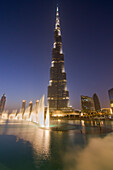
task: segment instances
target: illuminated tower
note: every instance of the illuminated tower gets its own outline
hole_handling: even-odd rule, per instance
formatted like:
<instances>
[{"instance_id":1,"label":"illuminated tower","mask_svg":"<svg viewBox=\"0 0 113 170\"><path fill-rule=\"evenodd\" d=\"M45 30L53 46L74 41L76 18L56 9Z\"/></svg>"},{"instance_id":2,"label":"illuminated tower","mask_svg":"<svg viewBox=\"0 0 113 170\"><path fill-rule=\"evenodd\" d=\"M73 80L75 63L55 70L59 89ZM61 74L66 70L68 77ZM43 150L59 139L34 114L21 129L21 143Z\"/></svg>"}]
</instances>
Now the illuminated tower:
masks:
<instances>
[{"instance_id":1,"label":"illuminated tower","mask_svg":"<svg viewBox=\"0 0 113 170\"><path fill-rule=\"evenodd\" d=\"M2 97L1 96L0 105L0 113L2 113L4 111L6 99L6 97L4 93Z\"/></svg>"},{"instance_id":2,"label":"illuminated tower","mask_svg":"<svg viewBox=\"0 0 113 170\"><path fill-rule=\"evenodd\" d=\"M52 59L50 71L50 79L48 89L48 101L50 112L52 112L56 110L60 110L66 112L69 110L69 106L68 108L69 102L69 93L67 89L67 85L66 74L64 67L64 56L62 48L62 40L60 26L59 15L59 11L57 6L56 16L56 20L54 32L54 42L52 52Z\"/></svg>"}]
</instances>

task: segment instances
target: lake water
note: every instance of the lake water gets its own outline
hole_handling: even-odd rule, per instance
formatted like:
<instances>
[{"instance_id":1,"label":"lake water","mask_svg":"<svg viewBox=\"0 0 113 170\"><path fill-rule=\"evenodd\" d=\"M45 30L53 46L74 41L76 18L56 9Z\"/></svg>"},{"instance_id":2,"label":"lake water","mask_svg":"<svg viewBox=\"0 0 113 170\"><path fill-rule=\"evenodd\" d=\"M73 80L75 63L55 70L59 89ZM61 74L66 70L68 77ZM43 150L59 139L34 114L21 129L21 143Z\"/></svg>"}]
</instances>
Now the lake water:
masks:
<instances>
[{"instance_id":1,"label":"lake water","mask_svg":"<svg viewBox=\"0 0 113 170\"><path fill-rule=\"evenodd\" d=\"M113 162L112 164L113 156L113 132L109 133L105 133L102 128L97 128L99 122L93 121L81 121L77 120L59 121L61 120L55 121L51 121L51 124L63 125L61 129L57 131L55 130L45 130L40 128L35 124L30 122L20 121L11 121L0 120L0 170L109 170L113 170ZM105 122L101 121L100 123L101 127L106 127L113 130L113 121L107 121ZM68 124L68 128L66 128L66 124Z\"/></svg>"}]
</instances>

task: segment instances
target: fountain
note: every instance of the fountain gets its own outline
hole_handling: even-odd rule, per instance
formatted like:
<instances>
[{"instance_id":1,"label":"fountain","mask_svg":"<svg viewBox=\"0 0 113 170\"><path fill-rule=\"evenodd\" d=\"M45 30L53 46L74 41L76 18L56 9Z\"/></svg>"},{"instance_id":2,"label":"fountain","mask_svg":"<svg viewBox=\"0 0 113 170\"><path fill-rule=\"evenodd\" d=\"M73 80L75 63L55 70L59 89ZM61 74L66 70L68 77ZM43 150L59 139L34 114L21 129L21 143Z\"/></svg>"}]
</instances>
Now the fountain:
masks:
<instances>
[{"instance_id":1,"label":"fountain","mask_svg":"<svg viewBox=\"0 0 113 170\"><path fill-rule=\"evenodd\" d=\"M49 107L47 107L46 120L45 117L45 95L43 95L41 99L39 101L37 100L35 105L32 108L32 101L29 102L29 106L25 109L25 111L23 115L23 111L21 108L20 110L17 114L17 110L12 110L14 111L10 114L9 115L9 119L18 120L24 120L34 122L40 125L39 126L39 127L48 128L49 126L50 119L49 112ZM2 116L3 119L7 119L8 117L8 113L3 113Z\"/></svg>"},{"instance_id":2,"label":"fountain","mask_svg":"<svg viewBox=\"0 0 113 170\"><path fill-rule=\"evenodd\" d=\"M37 123L38 121L38 106L39 102L38 99L33 107L30 118L30 121L33 122Z\"/></svg>"},{"instance_id":3,"label":"fountain","mask_svg":"<svg viewBox=\"0 0 113 170\"><path fill-rule=\"evenodd\" d=\"M49 106L48 104L47 108L46 115L45 117L45 104L44 99L45 101L45 95L43 95L41 99L39 101L37 100L35 105L32 108L32 103L30 100L29 105L26 109L25 112L22 117L22 110L19 111L19 113L17 113L17 110L13 110L13 112L12 113L8 115L8 114L9 113L4 111L1 115L2 120L3 119L18 120L24 120L34 122L39 125L37 126L44 129L48 129L54 131L64 131L75 130L76 133L84 134L91 133L97 133L97 134L101 133L105 133L112 132L112 129L108 128L105 127L107 126L103 126L103 123L95 121L96 124L94 126L94 122L91 121L91 126L89 122L88 126L87 124L88 123L83 120L80 121L79 124L75 121L73 123L72 120L68 121L68 123L62 120L62 121L59 119L55 121L51 122L52 123L50 127L50 123Z\"/></svg>"},{"instance_id":4,"label":"fountain","mask_svg":"<svg viewBox=\"0 0 113 170\"><path fill-rule=\"evenodd\" d=\"M38 120L39 124L41 127L45 127L44 118L44 111L45 107L44 109L45 105L44 103L45 95L43 95L39 102L38 109Z\"/></svg>"},{"instance_id":5,"label":"fountain","mask_svg":"<svg viewBox=\"0 0 113 170\"><path fill-rule=\"evenodd\" d=\"M1 119L8 119L8 111L7 110L3 112L1 117L3 118Z\"/></svg>"},{"instance_id":6,"label":"fountain","mask_svg":"<svg viewBox=\"0 0 113 170\"><path fill-rule=\"evenodd\" d=\"M11 114L9 115L9 119L16 119L17 111L18 110L13 110Z\"/></svg>"}]
</instances>

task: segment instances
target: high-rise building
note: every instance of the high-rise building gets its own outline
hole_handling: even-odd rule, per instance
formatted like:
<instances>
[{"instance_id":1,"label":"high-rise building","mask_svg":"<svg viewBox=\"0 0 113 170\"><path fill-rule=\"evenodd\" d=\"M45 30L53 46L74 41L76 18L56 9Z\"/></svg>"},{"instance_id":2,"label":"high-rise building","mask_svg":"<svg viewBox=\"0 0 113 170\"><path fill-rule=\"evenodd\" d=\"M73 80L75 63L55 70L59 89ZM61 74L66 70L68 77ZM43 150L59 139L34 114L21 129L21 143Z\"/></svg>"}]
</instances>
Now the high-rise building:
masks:
<instances>
[{"instance_id":1,"label":"high-rise building","mask_svg":"<svg viewBox=\"0 0 113 170\"><path fill-rule=\"evenodd\" d=\"M2 97L1 96L0 105L0 113L2 113L4 111L6 99L6 97L4 93Z\"/></svg>"},{"instance_id":2,"label":"high-rise building","mask_svg":"<svg viewBox=\"0 0 113 170\"><path fill-rule=\"evenodd\" d=\"M110 98L110 105L113 113L113 87L112 89L108 90L109 100Z\"/></svg>"},{"instance_id":3,"label":"high-rise building","mask_svg":"<svg viewBox=\"0 0 113 170\"><path fill-rule=\"evenodd\" d=\"M91 97L85 96L81 96L81 111L84 113L88 113L89 114L95 111L93 98Z\"/></svg>"},{"instance_id":4,"label":"high-rise building","mask_svg":"<svg viewBox=\"0 0 113 170\"><path fill-rule=\"evenodd\" d=\"M69 107L69 91L67 89L67 85L66 74L64 66L64 56L62 48L62 41L60 25L59 14L58 6L57 8L56 15L56 20L54 32L54 42L52 52L52 59L50 71L50 79L48 89L48 101L50 112L52 112L56 110L60 110L64 112L69 112L71 109L71 107Z\"/></svg>"},{"instance_id":5,"label":"high-rise building","mask_svg":"<svg viewBox=\"0 0 113 170\"><path fill-rule=\"evenodd\" d=\"M96 93L93 95L93 98L95 110L96 112L100 112L101 111L100 102L98 97Z\"/></svg>"}]
</instances>

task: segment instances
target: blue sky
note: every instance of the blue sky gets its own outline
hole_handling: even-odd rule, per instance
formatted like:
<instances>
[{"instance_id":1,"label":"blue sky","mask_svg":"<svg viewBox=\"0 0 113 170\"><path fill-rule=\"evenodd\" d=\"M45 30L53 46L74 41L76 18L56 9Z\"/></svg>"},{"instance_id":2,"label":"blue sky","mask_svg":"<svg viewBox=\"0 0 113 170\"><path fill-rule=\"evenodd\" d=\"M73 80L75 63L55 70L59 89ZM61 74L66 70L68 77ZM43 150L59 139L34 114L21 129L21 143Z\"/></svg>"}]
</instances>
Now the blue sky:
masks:
<instances>
[{"instance_id":1,"label":"blue sky","mask_svg":"<svg viewBox=\"0 0 113 170\"><path fill-rule=\"evenodd\" d=\"M49 71L51 64L51 56L53 43L55 18L56 4L56 0L9 0L1 0L0 3L0 96L5 93L7 97L6 109L15 109L21 107L21 102L24 98L28 104L31 99L34 103L36 99L40 99L43 94L47 95L47 87L49 83ZM98 95L102 107L109 107L108 89L113 88L113 77L112 79L113 67L112 65L113 61L113 9L112 11L113 2L109 0L70 0L59 0L60 17L64 56L65 62L65 68L67 75L67 84L70 95L70 104L75 108L80 108L80 96L85 95L92 96L94 92Z\"/></svg>"}]
</instances>

